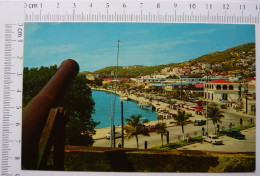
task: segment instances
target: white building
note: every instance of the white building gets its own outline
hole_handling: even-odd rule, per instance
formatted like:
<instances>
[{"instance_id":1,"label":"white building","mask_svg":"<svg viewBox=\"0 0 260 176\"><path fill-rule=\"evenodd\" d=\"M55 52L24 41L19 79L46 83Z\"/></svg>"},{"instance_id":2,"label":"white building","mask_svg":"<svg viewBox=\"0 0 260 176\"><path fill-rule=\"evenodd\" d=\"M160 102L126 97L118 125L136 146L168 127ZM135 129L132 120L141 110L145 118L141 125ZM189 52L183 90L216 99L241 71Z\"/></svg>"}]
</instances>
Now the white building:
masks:
<instances>
[{"instance_id":1,"label":"white building","mask_svg":"<svg viewBox=\"0 0 260 176\"><path fill-rule=\"evenodd\" d=\"M173 67L172 73L176 75L179 73L179 67L175 67L174 69Z\"/></svg>"},{"instance_id":2,"label":"white building","mask_svg":"<svg viewBox=\"0 0 260 176\"><path fill-rule=\"evenodd\" d=\"M201 65L201 68L204 69L210 69L211 68L211 64L205 63Z\"/></svg>"},{"instance_id":3,"label":"white building","mask_svg":"<svg viewBox=\"0 0 260 176\"><path fill-rule=\"evenodd\" d=\"M250 81L246 84L242 86L244 91L243 92L243 97L242 101L243 107L243 112L251 115L256 115L256 82L257 81L254 80Z\"/></svg>"},{"instance_id":4,"label":"white building","mask_svg":"<svg viewBox=\"0 0 260 176\"><path fill-rule=\"evenodd\" d=\"M232 82L220 79L212 81L204 84L204 98L207 99L209 100L207 101L220 102L224 102L222 101L231 102L237 102L240 98L239 91L240 84L238 83L232 83Z\"/></svg>"}]
</instances>

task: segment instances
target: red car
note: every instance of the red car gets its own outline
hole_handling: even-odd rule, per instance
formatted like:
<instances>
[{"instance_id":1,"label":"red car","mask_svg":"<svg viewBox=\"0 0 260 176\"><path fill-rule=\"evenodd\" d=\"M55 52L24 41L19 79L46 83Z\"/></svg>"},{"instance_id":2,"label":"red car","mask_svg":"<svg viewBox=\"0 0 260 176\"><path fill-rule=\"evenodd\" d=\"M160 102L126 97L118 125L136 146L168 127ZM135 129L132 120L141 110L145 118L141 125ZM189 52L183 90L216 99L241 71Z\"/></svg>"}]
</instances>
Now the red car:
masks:
<instances>
[{"instance_id":1,"label":"red car","mask_svg":"<svg viewBox=\"0 0 260 176\"><path fill-rule=\"evenodd\" d=\"M155 131L156 130L156 126L154 125L147 125L149 126L144 126L151 131Z\"/></svg>"}]
</instances>

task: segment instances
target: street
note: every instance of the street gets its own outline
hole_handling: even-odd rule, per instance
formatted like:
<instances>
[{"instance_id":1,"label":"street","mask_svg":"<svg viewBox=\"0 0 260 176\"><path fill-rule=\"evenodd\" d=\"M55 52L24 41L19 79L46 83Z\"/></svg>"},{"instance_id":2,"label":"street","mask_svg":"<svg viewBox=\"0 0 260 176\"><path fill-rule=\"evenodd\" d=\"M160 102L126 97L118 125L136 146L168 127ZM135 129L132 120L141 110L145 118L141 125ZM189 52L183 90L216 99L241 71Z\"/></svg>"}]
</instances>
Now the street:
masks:
<instances>
[{"instance_id":1,"label":"street","mask_svg":"<svg viewBox=\"0 0 260 176\"><path fill-rule=\"evenodd\" d=\"M233 112L233 110L231 109L224 110L224 112L225 117L222 119L222 123L220 125L220 130L229 128L231 121L234 126L239 126L241 117L243 120L243 124L247 124L250 123L250 118L252 118L251 116L247 116L243 114ZM156 146L161 145L161 135L156 133L157 132L151 132L149 136L138 135L139 144L139 148L144 148L144 144L146 140L148 144L148 148L150 148ZM176 126L170 125L167 129L169 132L169 143L174 142L182 139L183 134L182 133L181 128L180 126ZM192 122L191 124L186 125L184 128L184 136L187 137L191 137L198 136L202 134L202 128L203 126L194 126ZM94 145L92 146L97 146L110 147L110 140L108 139L96 139ZM136 140L134 136L133 138L129 139L130 140L125 139L124 146L126 148L136 148L137 146ZM224 144L224 148L226 148L226 144L233 143L237 146L237 140L232 140L234 139L228 137L228 139L224 138L223 140ZM214 133L214 127L212 121L209 120L208 125L208 133L210 134ZM189 119L193 121L199 119L206 120L204 116L200 115L195 115L194 111L193 114L194 116ZM249 130L248 131L253 134L248 136L253 136L252 139L249 140L255 144L255 131ZM116 145L117 147L119 143L122 143L121 138L117 138L119 139L116 139ZM163 121L168 124L173 119L167 119ZM164 144L166 144L166 136L164 136ZM207 128L207 125L204 126L204 127L206 132ZM206 146L210 144L202 144Z\"/></svg>"}]
</instances>

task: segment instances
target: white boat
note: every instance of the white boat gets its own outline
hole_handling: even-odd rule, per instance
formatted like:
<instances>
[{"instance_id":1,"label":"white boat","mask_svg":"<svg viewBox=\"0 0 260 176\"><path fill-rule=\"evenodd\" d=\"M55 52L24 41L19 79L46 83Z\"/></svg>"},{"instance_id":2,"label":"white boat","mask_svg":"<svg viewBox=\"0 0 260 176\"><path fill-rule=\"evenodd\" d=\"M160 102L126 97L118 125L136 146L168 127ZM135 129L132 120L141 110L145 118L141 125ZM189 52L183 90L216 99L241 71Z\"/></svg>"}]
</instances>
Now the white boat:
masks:
<instances>
[{"instance_id":1,"label":"white boat","mask_svg":"<svg viewBox=\"0 0 260 176\"><path fill-rule=\"evenodd\" d=\"M128 99L128 97L127 96L124 96L120 97L120 100L123 101L127 101Z\"/></svg>"},{"instance_id":2,"label":"white boat","mask_svg":"<svg viewBox=\"0 0 260 176\"><path fill-rule=\"evenodd\" d=\"M137 106L140 108L148 110L152 110L152 104L147 102L141 102L143 103L139 103Z\"/></svg>"}]
</instances>

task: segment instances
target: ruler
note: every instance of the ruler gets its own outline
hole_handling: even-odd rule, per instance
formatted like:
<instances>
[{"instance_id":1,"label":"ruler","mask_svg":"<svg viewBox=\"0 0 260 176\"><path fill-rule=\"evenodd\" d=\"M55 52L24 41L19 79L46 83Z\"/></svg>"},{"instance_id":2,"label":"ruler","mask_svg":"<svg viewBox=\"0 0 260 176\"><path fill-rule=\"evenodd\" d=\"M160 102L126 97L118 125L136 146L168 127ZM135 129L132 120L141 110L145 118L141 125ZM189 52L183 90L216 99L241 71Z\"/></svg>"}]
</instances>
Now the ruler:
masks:
<instances>
[{"instance_id":1,"label":"ruler","mask_svg":"<svg viewBox=\"0 0 260 176\"><path fill-rule=\"evenodd\" d=\"M1 70L0 79L0 125L1 143L0 147L1 153L1 174L13 176L31 175L35 175L35 172L25 171L21 170L21 143L22 85L23 63L24 27L24 22L104 22L145 23L207 23L230 24L254 24L258 25L260 21L260 1L254 1L191 1L169 0L163 1L159 0L155 1L141 0L128 1L118 0L109 0L89 1L30 1L6 2L0 1L0 72ZM56 172L52 175L84 175L84 173L64 173ZM38 175L46 175L46 172L42 173L37 172ZM91 173L91 175L96 175L99 173Z\"/></svg>"},{"instance_id":2,"label":"ruler","mask_svg":"<svg viewBox=\"0 0 260 176\"><path fill-rule=\"evenodd\" d=\"M28 22L140 22L171 23L220 23L243 24L252 24L259 23L260 19L259 17L260 9L260 2L242 1L238 2L218 1L217 2L211 1L146 1L148 0L140 1L119 1L98 1L76 2L40 2L36 3L32 2L24 2L25 16L25 21Z\"/></svg>"}]
</instances>

